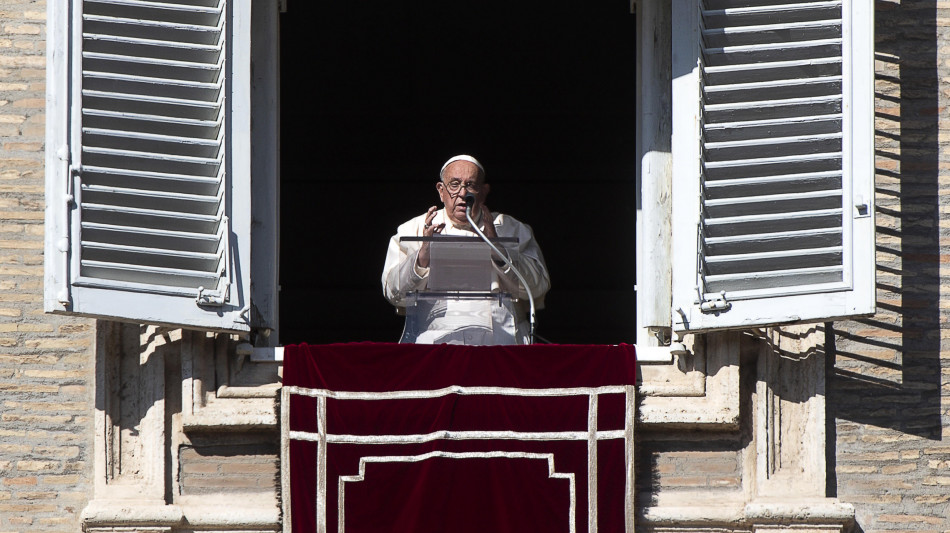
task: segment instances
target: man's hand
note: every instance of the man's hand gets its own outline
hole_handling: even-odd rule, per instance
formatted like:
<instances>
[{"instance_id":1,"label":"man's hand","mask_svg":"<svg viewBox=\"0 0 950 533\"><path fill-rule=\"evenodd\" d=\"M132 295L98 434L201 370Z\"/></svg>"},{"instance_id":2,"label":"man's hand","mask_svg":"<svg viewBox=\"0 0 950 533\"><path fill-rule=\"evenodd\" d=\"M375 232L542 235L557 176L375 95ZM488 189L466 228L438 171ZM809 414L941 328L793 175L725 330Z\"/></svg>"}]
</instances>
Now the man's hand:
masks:
<instances>
[{"instance_id":1,"label":"man's hand","mask_svg":"<svg viewBox=\"0 0 950 533\"><path fill-rule=\"evenodd\" d=\"M492 238L497 238L498 236L494 225L494 221L491 213L489 209L486 205L482 204L481 207L481 215L480 219L484 224L484 229L483 231L487 237Z\"/></svg>"},{"instance_id":2,"label":"man's hand","mask_svg":"<svg viewBox=\"0 0 950 533\"><path fill-rule=\"evenodd\" d=\"M480 220L483 221L484 228L483 232L485 236L491 239L498 237L493 218L490 210L484 203L481 207L481 216ZM493 252L492 255L492 259L498 266L503 268L505 264L504 260Z\"/></svg>"},{"instance_id":3,"label":"man's hand","mask_svg":"<svg viewBox=\"0 0 950 533\"><path fill-rule=\"evenodd\" d=\"M445 223L433 225L432 222L438 211L437 206L431 206L427 212L423 232L423 236L430 237L436 233L441 233L445 226ZM429 251L430 243L423 242L417 257L417 263L420 268L428 268L430 256Z\"/></svg>"}]
</instances>

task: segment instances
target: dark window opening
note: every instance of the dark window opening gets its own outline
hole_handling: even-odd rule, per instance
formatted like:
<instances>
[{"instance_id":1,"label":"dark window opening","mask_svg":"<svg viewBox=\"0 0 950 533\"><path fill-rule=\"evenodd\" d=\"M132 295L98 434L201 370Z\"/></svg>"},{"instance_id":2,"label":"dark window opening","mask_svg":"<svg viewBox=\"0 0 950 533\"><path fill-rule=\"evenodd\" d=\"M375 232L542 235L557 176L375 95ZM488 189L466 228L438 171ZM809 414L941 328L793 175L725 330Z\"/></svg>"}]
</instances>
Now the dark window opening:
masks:
<instances>
[{"instance_id":1,"label":"dark window opening","mask_svg":"<svg viewBox=\"0 0 950 533\"><path fill-rule=\"evenodd\" d=\"M280 339L283 344L398 340L404 323L381 294L380 277L388 240L400 223L439 203L435 185L439 168L446 158L463 152L476 156L485 164L492 191L486 203L493 210L508 213L532 226L546 258L552 281L545 308L538 313L538 334L556 343L614 343L635 341L635 27L628 0L518 2L484 1L463 3L428 0L393 2L289 2L288 12L281 15L281 176Z\"/></svg>"}]
</instances>

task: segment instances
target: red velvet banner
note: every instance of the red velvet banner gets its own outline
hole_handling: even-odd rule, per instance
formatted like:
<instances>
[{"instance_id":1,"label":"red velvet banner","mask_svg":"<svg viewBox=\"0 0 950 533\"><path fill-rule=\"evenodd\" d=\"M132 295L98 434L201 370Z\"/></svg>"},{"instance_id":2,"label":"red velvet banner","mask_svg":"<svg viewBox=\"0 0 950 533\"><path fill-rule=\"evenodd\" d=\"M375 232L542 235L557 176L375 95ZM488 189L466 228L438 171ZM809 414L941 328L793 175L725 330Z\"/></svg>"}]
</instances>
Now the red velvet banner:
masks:
<instances>
[{"instance_id":1,"label":"red velvet banner","mask_svg":"<svg viewBox=\"0 0 950 533\"><path fill-rule=\"evenodd\" d=\"M285 447L285 473L289 473L289 499L285 492L285 524L291 524L293 533L436 532L632 532L635 356L633 346L474 346L354 343L316 346L302 345L285 347L282 406Z\"/></svg>"}]
</instances>

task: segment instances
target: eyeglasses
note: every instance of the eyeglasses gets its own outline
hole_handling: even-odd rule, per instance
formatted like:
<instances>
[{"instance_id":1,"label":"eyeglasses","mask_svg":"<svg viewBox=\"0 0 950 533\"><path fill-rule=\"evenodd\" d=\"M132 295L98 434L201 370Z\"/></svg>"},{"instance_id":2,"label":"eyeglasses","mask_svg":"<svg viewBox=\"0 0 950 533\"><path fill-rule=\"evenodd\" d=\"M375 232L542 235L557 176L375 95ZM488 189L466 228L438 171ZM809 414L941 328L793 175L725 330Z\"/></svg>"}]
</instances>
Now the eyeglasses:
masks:
<instances>
[{"instance_id":1,"label":"eyeglasses","mask_svg":"<svg viewBox=\"0 0 950 533\"><path fill-rule=\"evenodd\" d=\"M442 181L444 187L446 188L449 193L455 195L460 193L463 188L472 193L479 193L480 185L476 182L468 182L464 183L460 180L452 180L447 183Z\"/></svg>"}]
</instances>

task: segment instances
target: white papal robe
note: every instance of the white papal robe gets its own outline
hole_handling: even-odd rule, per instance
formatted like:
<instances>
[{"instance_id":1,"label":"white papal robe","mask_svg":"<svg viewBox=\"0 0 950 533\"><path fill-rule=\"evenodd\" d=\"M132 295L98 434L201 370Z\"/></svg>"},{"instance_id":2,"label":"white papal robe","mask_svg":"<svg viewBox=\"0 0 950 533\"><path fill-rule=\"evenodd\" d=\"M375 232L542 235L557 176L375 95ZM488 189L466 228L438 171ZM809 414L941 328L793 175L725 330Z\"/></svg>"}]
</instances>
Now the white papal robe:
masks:
<instances>
[{"instance_id":1,"label":"white papal robe","mask_svg":"<svg viewBox=\"0 0 950 533\"><path fill-rule=\"evenodd\" d=\"M527 292L509 267L494 265L492 292L508 292L518 300L514 306L514 317L508 308L483 302L490 318L478 310L473 303L437 301L424 310L425 323L421 331L405 331L401 341L425 344L444 343L478 345L505 344L525 344L529 334L528 315L529 306ZM417 258L422 242L400 242L401 236L423 236L426 215L422 214L400 225L390 241L381 280L385 297L404 315L409 293L427 289L429 269L418 267ZM544 306L544 296L550 288L550 279L542 253L529 226L508 215L492 213L497 237L516 237L519 244L504 247L512 262L525 278L538 310ZM454 236L478 236L471 228L455 226L441 209L434 217L432 224L447 224L440 234Z\"/></svg>"}]
</instances>

